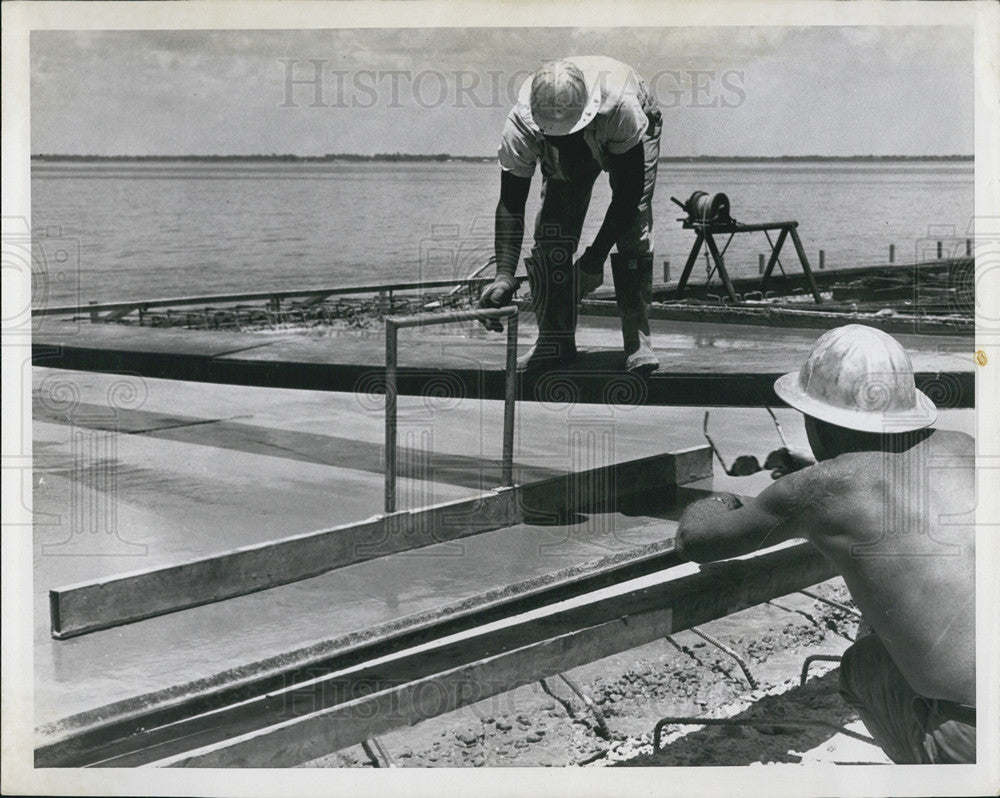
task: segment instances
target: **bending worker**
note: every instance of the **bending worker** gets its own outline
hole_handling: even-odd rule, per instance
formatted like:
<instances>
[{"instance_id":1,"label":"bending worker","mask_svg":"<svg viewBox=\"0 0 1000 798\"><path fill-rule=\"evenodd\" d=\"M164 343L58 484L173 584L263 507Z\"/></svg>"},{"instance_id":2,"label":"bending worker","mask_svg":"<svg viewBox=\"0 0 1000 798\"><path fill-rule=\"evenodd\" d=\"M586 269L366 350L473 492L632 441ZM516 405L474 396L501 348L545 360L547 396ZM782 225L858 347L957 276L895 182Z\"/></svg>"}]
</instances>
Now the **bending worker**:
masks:
<instances>
[{"instance_id":1,"label":"bending worker","mask_svg":"<svg viewBox=\"0 0 1000 798\"><path fill-rule=\"evenodd\" d=\"M575 57L547 63L522 85L518 102L506 120L499 149L501 187L495 225L496 278L480 296L479 306L488 308L508 305L516 286L515 275L523 240L525 204L537 162L542 164L542 204L535 223L534 245L526 266L539 332L535 346L518 362L521 368L539 368L572 363L576 358L575 333L578 301L602 284L604 265L614 244L618 253L610 257L622 327L627 370L653 370L659 365L650 345L648 317L652 283L651 206L659 153L661 114L641 78L629 66L608 57ZM574 262L594 183L601 171L608 171L613 196L596 237Z\"/></svg>"},{"instance_id":2,"label":"bending worker","mask_svg":"<svg viewBox=\"0 0 1000 798\"><path fill-rule=\"evenodd\" d=\"M806 538L839 570L872 633L860 636L845 652L840 667L840 693L856 710L871 734L894 763L975 763L974 525L974 440L967 434L933 429L937 409L915 386L910 358L894 338L878 330L855 324L828 331L818 339L801 370L779 377L774 390L784 401L804 413L806 433L815 459L781 449L769 456L776 481L746 505L727 493L691 505L681 518L676 544L683 557L702 563L740 555L793 538Z\"/></svg>"}]
</instances>

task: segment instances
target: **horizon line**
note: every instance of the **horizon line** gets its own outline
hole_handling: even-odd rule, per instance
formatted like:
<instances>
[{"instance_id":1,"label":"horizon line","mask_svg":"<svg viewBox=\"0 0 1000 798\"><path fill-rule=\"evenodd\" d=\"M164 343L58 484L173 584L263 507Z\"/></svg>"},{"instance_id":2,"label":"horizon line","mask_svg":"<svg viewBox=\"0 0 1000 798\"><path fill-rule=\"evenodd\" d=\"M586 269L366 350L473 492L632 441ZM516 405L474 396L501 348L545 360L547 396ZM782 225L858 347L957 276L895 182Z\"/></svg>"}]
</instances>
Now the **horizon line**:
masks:
<instances>
[{"instance_id":1,"label":"horizon line","mask_svg":"<svg viewBox=\"0 0 1000 798\"><path fill-rule=\"evenodd\" d=\"M367 154L355 153L329 153L321 155L301 155L288 153L221 154L149 154L139 155L121 154L107 155L72 153L32 153L30 159L95 160L276 160L299 161L352 160L417 160L436 161L453 160L476 161L492 161L496 159L496 155L458 155L447 153L396 153ZM975 160L975 154L907 155L902 154L804 155L701 155L661 155L658 161L704 161L708 160L745 161L830 160Z\"/></svg>"}]
</instances>

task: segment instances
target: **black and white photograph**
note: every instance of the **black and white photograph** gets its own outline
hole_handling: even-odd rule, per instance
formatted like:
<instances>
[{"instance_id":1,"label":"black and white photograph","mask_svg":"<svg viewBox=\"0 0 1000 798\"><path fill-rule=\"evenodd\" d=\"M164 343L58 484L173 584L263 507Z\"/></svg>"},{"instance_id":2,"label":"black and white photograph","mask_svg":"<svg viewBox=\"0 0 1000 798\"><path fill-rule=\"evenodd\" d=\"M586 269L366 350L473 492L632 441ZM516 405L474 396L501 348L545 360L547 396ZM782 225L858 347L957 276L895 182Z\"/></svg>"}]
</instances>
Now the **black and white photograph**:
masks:
<instances>
[{"instance_id":1,"label":"black and white photograph","mask_svg":"<svg viewBox=\"0 0 1000 798\"><path fill-rule=\"evenodd\" d=\"M87 795L640 795L980 795L1000 791L998 528L1000 299L1000 6L992 2L580 3L317 2L3 3L3 793Z\"/></svg>"}]
</instances>

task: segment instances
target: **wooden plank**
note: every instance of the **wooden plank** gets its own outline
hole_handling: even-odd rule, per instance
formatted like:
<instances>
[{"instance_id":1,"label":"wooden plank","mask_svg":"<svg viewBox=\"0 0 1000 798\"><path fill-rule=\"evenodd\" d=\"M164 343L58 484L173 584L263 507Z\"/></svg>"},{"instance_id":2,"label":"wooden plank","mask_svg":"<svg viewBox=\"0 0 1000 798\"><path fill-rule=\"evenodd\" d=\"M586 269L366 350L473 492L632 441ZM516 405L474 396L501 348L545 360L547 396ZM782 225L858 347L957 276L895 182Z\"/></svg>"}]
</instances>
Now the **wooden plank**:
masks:
<instances>
[{"instance_id":1,"label":"wooden plank","mask_svg":"<svg viewBox=\"0 0 1000 798\"><path fill-rule=\"evenodd\" d=\"M796 544L751 557L705 567L681 566L660 582L606 596L538 618L530 618L429 651L405 653L396 661L316 681L308 690L300 686L283 695L268 696L271 725L245 731L251 707L240 707L245 717L215 717L215 729L186 737L178 743L189 750L163 757L169 745L103 761L103 766L272 767L294 766L390 730L423 720L731 613L833 577L833 567L808 544ZM208 737L227 734L232 736L191 750Z\"/></svg>"},{"instance_id":2,"label":"wooden plank","mask_svg":"<svg viewBox=\"0 0 1000 798\"><path fill-rule=\"evenodd\" d=\"M583 512L592 507L608 508L711 475L710 449L701 446L567 475L414 510L373 517L365 521L237 549L175 565L149 569L49 590L52 637L63 639L301 580L347 565L517 524L540 514L557 516L570 512Z\"/></svg>"}]
</instances>

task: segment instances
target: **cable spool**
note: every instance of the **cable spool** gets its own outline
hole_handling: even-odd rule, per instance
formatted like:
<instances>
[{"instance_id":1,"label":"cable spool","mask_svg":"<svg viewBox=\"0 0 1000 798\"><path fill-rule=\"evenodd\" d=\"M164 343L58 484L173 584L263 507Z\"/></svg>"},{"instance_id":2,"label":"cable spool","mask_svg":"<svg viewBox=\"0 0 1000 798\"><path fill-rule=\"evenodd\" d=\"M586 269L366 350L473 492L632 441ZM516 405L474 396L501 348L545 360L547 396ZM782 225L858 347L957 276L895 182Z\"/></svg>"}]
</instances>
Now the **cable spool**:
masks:
<instances>
[{"instance_id":1,"label":"cable spool","mask_svg":"<svg viewBox=\"0 0 1000 798\"><path fill-rule=\"evenodd\" d=\"M697 191L692 194L687 203L688 213L692 220L703 224L712 223L726 223L731 221L730 212L730 203L726 194L722 193L711 195L701 191Z\"/></svg>"},{"instance_id":2,"label":"cable spool","mask_svg":"<svg viewBox=\"0 0 1000 798\"><path fill-rule=\"evenodd\" d=\"M722 193L711 195L703 191L695 191L686 202L682 203L674 197L670 198L687 213L689 223L703 224L731 224L733 221L730 214L730 204L728 196Z\"/></svg>"}]
</instances>

